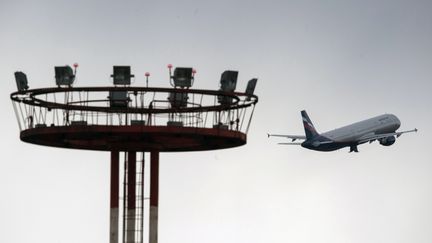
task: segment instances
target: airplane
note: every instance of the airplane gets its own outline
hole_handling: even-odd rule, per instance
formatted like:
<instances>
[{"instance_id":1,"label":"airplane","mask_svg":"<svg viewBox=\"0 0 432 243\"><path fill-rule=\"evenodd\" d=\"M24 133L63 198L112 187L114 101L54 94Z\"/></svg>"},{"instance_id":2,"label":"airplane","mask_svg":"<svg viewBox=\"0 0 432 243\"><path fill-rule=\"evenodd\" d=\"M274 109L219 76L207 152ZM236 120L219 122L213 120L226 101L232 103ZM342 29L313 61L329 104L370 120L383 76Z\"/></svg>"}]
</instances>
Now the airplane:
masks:
<instances>
[{"instance_id":1,"label":"airplane","mask_svg":"<svg viewBox=\"0 0 432 243\"><path fill-rule=\"evenodd\" d=\"M377 141L384 146L389 146L395 143L396 139L405 133L417 132L416 128L412 130L397 132L395 131L400 127L401 123L400 121L394 114L384 114L333 130L321 134L317 132L305 110L301 110L301 114L305 132L305 136L299 135L266 134L270 137L282 137L291 139L291 143L278 143L282 145L300 145L305 148L318 151L334 151L346 147L350 147L350 152L358 152L357 146L367 142L371 143ZM295 143L296 140L303 140L305 141Z\"/></svg>"}]
</instances>

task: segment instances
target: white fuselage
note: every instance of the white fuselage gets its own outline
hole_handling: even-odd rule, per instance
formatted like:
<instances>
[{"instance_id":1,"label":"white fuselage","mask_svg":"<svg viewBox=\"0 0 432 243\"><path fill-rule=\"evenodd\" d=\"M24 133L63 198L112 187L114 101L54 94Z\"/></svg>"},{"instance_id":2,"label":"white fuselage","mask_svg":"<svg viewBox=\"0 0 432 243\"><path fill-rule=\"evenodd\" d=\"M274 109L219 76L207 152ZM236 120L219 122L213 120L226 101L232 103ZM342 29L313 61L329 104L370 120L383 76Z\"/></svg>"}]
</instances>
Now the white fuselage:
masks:
<instances>
[{"instance_id":1,"label":"white fuselage","mask_svg":"<svg viewBox=\"0 0 432 243\"><path fill-rule=\"evenodd\" d=\"M395 132L399 128L401 124L399 119L395 115L389 114L382 115L365 120L333 130L320 134L323 136L335 142L342 143L348 143L362 140L362 138L375 134L381 134Z\"/></svg>"}]
</instances>

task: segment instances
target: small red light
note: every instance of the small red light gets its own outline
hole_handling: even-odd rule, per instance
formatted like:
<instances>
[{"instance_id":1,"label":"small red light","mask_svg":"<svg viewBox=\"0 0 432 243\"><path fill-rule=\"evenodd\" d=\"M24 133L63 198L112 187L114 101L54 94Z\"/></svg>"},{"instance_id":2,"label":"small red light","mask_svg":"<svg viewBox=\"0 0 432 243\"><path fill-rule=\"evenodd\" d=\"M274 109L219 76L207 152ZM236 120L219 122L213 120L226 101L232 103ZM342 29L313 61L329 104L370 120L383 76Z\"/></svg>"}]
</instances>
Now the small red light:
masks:
<instances>
[{"instance_id":1,"label":"small red light","mask_svg":"<svg viewBox=\"0 0 432 243\"><path fill-rule=\"evenodd\" d=\"M149 74L151 73L147 72L145 74L146 77L149 77L151 75Z\"/></svg>"},{"instance_id":2,"label":"small red light","mask_svg":"<svg viewBox=\"0 0 432 243\"><path fill-rule=\"evenodd\" d=\"M168 67L170 69L174 66L172 64L168 64L167 68Z\"/></svg>"},{"instance_id":3,"label":"small red light","mask_svg":"<svg viewBox=\"0 0 432 243\"><path fill-rule=\"evenodd\" d=\"M196 69L193 69L192 72L194 74L196 74L197 70L196 72Z\"/></svg>"},{"instance_id":4,"label":"small red light","mask_svg":"<svg viewBox=\"0 0 432 243\"><path fill-rule=\"evenodd\" d=\"M78 63L74 63L73 66L75 68L77 68L79 66Z\"/></svg>"}]
</instances>

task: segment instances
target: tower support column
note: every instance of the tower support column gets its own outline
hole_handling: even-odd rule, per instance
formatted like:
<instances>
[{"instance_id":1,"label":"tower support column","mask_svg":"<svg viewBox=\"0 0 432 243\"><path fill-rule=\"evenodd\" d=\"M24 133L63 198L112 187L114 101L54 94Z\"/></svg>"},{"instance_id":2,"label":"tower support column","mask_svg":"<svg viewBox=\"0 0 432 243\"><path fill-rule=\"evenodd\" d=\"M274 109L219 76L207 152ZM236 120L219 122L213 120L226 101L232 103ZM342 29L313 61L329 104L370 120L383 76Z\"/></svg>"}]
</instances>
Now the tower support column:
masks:
<instances>
[{"instance_id":1,"label":"tower support column","mask_svg":"<svg viewBox=\"0 0 432 243\"><path fill-rule=\"evenodd\" d=\"M127 199L126 222L126 226L125 230L126 236L126 243L135 243L136 225L136 151L128 151L127 168Z\"/></svg>"},{"instance_id":2,"label":"tower support column","mask_svg":"<svg viewBox=\"0 0 432 243\"><path fill-rule=\"evenodd\" d=\"M159 190L159 151L151 151L150 158L150 205L149 228L149 243L158 243L158 212Z\"/></svg>"},{"instance_id":3,"label":"tower support column","mask_svg":"<svg viewBox=\"0 0 432 243\"><path fill-rule=\"evenodd\" d=\"M111 151L111 166L110 171L111 169L110 184L110 243L118 243L119 235L119 151Z\"/></svg>"}]
</instances>

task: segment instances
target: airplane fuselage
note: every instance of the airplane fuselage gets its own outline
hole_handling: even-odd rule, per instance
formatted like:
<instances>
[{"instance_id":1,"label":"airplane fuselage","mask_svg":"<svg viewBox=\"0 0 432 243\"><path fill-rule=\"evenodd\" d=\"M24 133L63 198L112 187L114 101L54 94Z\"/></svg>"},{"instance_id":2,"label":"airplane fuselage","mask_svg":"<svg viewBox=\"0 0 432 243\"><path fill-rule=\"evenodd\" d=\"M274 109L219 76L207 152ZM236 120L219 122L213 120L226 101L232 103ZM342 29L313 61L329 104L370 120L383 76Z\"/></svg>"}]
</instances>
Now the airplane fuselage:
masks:
<instances>
[{"instance_id":1,"label":"airplane fuselage","mask_svg":"<svg viewBox=\"0 0 432 243\"><path fill-rule=\"evenodd\" d=\"M366 138L372 135L391 133L395 132L401 126L400 120L395 115L389 114L382 115L365 120L333 130L320 134L310 140L307 140L301 144L301 146L310 149L320 151L333 151L344 147L355 146L359 144L364 143L363 138Z\"/></svg>"}]
</instances>

